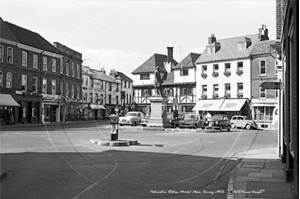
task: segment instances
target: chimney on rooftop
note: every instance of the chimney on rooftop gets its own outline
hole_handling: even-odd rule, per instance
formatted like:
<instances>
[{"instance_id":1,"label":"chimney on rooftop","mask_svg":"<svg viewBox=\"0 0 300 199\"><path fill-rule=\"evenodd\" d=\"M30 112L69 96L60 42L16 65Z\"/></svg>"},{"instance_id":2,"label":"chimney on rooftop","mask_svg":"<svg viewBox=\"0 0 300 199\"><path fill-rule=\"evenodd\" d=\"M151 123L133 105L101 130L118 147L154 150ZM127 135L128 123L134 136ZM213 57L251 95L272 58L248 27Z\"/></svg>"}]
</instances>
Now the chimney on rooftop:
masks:
<instances>
[{"instance_id":1,"label":"chimney on rooftop","mask_svg":"<svg viewBox=\"0 0 300 199\"><path fill-rule=\"evenodd\" d=\"M210 34L212 35L208 38L208 44L213 44L216 40L216 38L214 34Z\"/></svg>"},{"instance_id":2,"label":"chimney on rooftop","mask_svg":"<svg viewBox=\"0 0 300 199\"><path fill-rule=\"evenodd\" d=\"M258 36L260 41L267 40L269 40L268 33L268 28L267 30L266 25L262 25L262 26L263 27L259 28L259 32Z\"/></svg>"},{"instance_id":3,"label":"chimney on rooftop","mask_svg":"<svg viewBox=\"0 0 300 199\"><path fill-rule=\"evenodd\" d=\"M115 78L116 74L116 73L115 69L111 69L109 75L114 78Z\"/></svg>"},{"instance_id":4,"label":"chimney on rooftop","mask_svg":"<svg viewBox=\"0 0 300 199\"><path fill-rule=\"evenodd\" d=\"M167 47L167 54L168 52L167 57L167 63L170 63L173 59L173 47Z\"/></svg>"}]
</instances>

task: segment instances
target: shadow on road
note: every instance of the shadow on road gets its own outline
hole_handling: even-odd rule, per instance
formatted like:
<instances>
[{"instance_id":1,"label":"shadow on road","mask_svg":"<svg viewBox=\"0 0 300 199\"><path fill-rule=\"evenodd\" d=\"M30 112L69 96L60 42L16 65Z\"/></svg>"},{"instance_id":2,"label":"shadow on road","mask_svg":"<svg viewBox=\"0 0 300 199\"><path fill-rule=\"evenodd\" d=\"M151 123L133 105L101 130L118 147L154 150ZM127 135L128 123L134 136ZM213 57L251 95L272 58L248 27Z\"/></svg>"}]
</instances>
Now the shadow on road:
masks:
<instances>
[{"instance_id":1,"label":"shadow on road","mask_svg":"<svg viewBox=\"0 0 300 199\"><path fill-rule=\"evenodd\" d=\"M7 176L1 182L1 199L26 198L105 198L109 199L114 198L166 198L225 198L230 171L236 162L218 158L177 154L112 150L90 153L79 152L69 153L62 152L44 153L13 153L1 154L1 168L7 169ZM220 170L221 165L226 166Z\"/></svg>"}]
</instances>

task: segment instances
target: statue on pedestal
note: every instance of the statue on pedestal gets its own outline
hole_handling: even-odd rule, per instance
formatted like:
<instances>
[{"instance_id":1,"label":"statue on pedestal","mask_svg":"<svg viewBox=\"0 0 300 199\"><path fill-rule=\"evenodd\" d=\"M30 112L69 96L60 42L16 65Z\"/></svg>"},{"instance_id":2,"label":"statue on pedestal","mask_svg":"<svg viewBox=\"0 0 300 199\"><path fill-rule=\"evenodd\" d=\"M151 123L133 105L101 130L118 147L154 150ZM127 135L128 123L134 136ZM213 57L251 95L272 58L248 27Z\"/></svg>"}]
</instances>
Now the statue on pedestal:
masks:
<instances>
[{"instance_id":1,"label":"statue on pedestal","mask_svg":"<svg viewBox=\"0 0 300 199\"><path fill-rule=\"evenodd\" d=\"M159 67L157 65L156 68L154 72L154 86L156 90L156 96L163 96L162 85L162 79L159 71Z\"/></svg>"}]
</instances>

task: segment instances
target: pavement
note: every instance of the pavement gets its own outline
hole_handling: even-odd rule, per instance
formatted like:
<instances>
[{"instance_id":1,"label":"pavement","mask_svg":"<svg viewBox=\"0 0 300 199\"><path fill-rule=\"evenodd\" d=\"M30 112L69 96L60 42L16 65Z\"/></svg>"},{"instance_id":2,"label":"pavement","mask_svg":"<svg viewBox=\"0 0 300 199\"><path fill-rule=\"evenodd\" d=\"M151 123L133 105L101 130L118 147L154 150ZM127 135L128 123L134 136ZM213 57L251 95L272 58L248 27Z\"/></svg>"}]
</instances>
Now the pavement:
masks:
<instances>
[{"instance_id":1,"label":"pavement","mask_svg":"<svg viewBox=\"0 0 300 199\"><path fill-rule=\"evenodd\" d=\"M254 149L246 152L238 159L237 165L231 172L231 176L228 183L227 199L283 199L293 199L293 192L291 183L287 182L286 183L285 166L281 161L275 154L276 147L271 148Z\"/></svg>"}]
</instances>

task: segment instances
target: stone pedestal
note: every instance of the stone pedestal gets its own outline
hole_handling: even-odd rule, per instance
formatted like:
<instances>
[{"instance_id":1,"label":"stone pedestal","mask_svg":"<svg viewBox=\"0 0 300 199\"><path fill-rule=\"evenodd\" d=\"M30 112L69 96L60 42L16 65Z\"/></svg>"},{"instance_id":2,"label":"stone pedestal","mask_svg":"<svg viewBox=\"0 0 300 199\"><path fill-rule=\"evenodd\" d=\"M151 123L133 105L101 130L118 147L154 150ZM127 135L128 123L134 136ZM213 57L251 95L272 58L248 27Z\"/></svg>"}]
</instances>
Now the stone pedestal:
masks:
<instances>
[{"instance_id":1,"label":"stone pedestal","mask_svg":"<svg viewBox=\"0 0 300 199\"><path fill-rule=\"evenodd\" d=\"M148 98L151 103L151 112L146 129L152 128L156 128L163 129L170 126L168 122L167 115L167 103L168 99L164 97L159 96Z\"/></svg>"}]
</instances>

